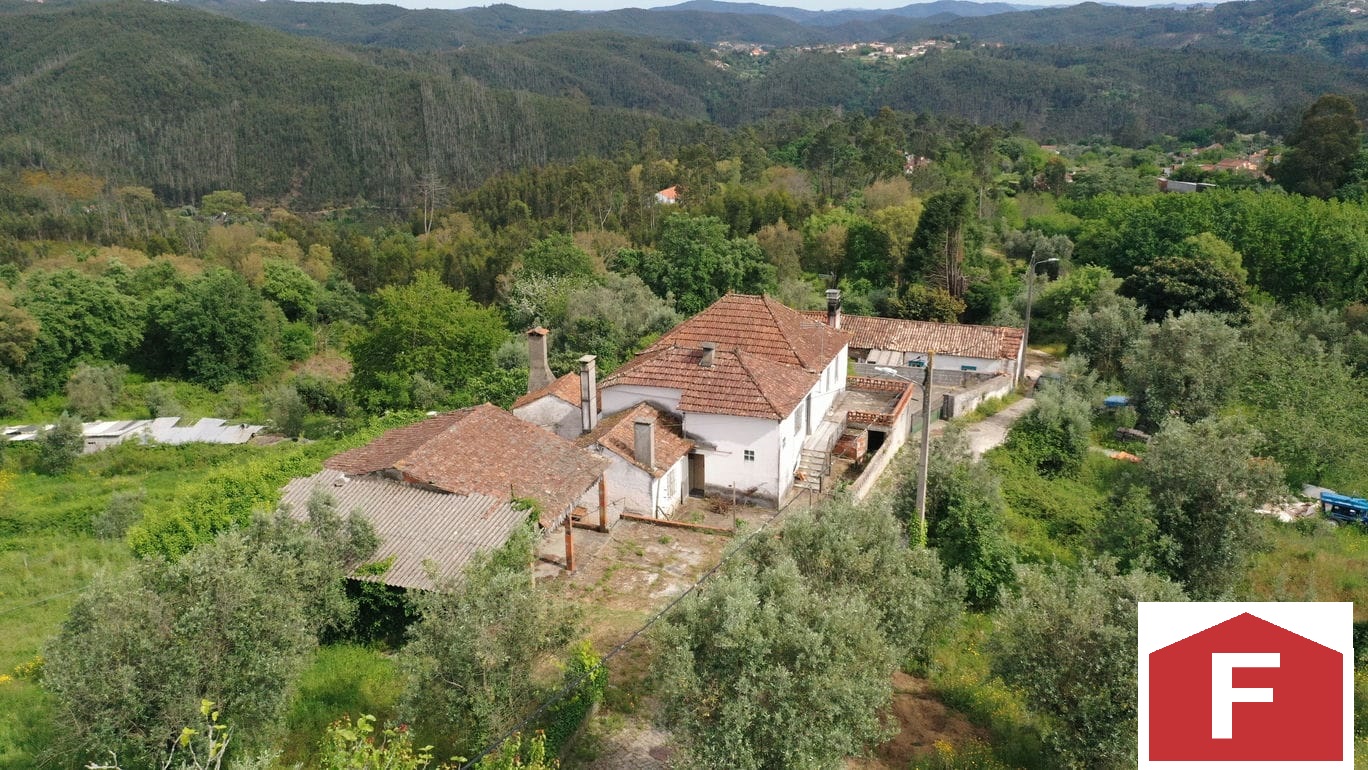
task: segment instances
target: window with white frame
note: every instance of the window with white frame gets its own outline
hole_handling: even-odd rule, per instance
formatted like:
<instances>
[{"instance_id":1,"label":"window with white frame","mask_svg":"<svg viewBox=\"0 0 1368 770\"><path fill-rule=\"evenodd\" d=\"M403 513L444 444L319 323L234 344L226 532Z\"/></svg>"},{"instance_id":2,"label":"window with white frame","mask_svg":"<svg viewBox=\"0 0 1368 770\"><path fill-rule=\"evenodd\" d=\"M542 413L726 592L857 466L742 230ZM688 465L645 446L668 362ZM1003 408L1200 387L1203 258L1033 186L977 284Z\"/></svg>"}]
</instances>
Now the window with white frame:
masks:
<instances>
[{"instance_id":1,"label":"window with white frame","mask_svg":"<svg viewBox=\"0 0 1368 770\"><path fill-rule=\"evenodd\" d=\"M749 462L755 461L755 451L748 449L743 451L743 460Z\"/></svg>"}]
</instances>

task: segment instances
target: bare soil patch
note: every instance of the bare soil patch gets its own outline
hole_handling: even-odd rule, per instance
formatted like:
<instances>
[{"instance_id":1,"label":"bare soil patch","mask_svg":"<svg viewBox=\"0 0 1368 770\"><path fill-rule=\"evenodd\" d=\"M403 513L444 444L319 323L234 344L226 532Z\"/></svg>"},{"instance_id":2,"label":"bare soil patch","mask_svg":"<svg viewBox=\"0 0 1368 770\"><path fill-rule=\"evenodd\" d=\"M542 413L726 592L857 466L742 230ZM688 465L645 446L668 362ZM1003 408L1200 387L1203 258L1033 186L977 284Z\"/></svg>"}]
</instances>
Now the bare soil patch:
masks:
<instances>
[{"instance_id":1,"label":"bare soil patch","mask_svg":"<svg viewBox=\"0 0 1368 770\"><path fill-rule=\"evenodd\" d=\"M934 754L934 743L941 740L957 747L972 742L987 742L990 736L987 730L970 722L963 714L948 707L936 698L927 680L897 671L893 679L895 693L891 710L900 728L898 734L875 749L874 755L870 758L849 760L846 767L852 770L903 770L914 760Z\"/></svg>"}]
</instances>

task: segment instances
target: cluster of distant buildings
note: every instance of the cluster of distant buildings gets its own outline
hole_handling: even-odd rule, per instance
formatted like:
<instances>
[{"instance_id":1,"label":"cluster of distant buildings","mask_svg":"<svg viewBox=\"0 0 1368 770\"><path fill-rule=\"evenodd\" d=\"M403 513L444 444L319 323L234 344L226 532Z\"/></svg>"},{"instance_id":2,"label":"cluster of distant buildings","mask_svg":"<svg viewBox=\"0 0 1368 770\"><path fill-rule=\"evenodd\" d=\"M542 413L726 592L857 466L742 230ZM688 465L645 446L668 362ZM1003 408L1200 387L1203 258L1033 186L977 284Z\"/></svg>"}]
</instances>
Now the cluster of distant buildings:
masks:
<instances>
[{"instance_id":1,"label":"cluster of distant buildings","mask_svg":"<svg viewBox=\"0 0 1368 770\"><path fill-rule=\"evenodd\" d=\"M887 43L880 41L871 41L835 44L822 44L798 46L792 49L803 53L828 53L849 56L856 56L872 60L883 59L900 60L922 56L933 50L943 50L953 48L955 43L946 40L928 39L910 43ZM715 44L712 49L715 54L732 53L744 54L757 58L768 55L779 49L743 42L722 41Z\"/></svg>"}]
</instances>

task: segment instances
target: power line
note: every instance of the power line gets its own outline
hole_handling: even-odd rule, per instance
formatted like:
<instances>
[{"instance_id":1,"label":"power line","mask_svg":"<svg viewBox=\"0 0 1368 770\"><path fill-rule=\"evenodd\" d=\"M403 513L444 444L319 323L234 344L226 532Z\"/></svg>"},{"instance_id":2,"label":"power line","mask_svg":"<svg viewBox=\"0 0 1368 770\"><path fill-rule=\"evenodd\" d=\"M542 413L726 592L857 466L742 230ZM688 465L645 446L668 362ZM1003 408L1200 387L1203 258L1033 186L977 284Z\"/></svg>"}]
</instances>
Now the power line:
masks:
<instances>
[{"instance_id":1,"label":"power line","mask_svg":"<svg viewBox=\"0 0 1368 770\"><path fill-rule=\"evenodd\" d=\"M81 592L85 587L81 587L57 594L52 595L29 603L0 610L0 616L7 615L20 610L40 605L58 598Z\"/></svg>"},{"instance_id":2,"label":"power line","mask_svg":"<svg viewBox=\"0 0 1368 770\"><path fill-rule=\"evenodd\" d=\"M776 515L751 532L745 535L723 554L717 563L704 573L683 592L602 657L597 664L584 672L578 678L544 701L533 711L512 728L489 744L481 753L461 766L459 770L470 770L485 757L495 752L510 738L519 733L549 708L577 689L586 680L600 670L606 668L606 664L668 613L685 598L698 589L730 559L742 550L745 543L767 529L786 515L792 504L800 499L801 495L796 495L789 503L779 510Z\"/></svg>"}]
</instances>

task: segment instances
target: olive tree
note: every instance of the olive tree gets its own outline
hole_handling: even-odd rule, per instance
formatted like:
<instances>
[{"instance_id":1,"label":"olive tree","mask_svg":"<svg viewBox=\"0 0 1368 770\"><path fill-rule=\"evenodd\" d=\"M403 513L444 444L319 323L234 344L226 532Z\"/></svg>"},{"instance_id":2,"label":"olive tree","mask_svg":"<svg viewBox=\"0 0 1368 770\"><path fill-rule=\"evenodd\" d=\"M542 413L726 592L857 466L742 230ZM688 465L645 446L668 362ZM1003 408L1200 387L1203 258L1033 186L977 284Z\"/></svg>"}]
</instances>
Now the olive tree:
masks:
<instances>
[{"instance_id":1,"label":"olive tree","mask_svg":"<svg viewBox=\"0 0 1368 770\"><path fill-rule=\"evenodd\" d=\"M346 568L374 548L374 534L356 518L342 519L325 497L310 506L310 521L300 523L282 512L257 518L247 529L228 532L171 562L158 558L140 562L121 575L97 580L83 593L45 654L44 685L55 701L57 718L74 754L104 758L110 751L135 766L162 764L184 727L196 723L203 700L219 704L236 743L235 751L250 752L272 745L299 672L308 664L319 633L347 620L348 607L341 584Z\"/></svg>"},{"instance_id":2,"label":"olive tree","mask_svg":"<svg viewBox=\"0 0 1368 770\"><path fill-rule=\"evenodd\" d=\"M988 645L993 672L1021 691L1031 709L1047 719L1046 742L1058 758L1058 767L1100 769L1134 767L1136 752L1137 601L1182 601L1182 591L1172 583L1143 571L1119 575L1109 561L1075 570L1060 565L1020 567L1015 589L1005 595Z\"/></svg>"},{"instance_id":3,"label":"olive tree","mask_svg":"<svg viewBox=\"0 0 1368 770\"><path fill-rule=\"evenodd\" d=\"M399 706L400 715L430 736L451 736L452 750L467 754L477 752L526 713L539 691L533 672L537 665L565 647L575 628L574 618L567 608L536 588L528 569L534 557L531 526L518 530L502 549L477 555L461 574L441 579L438 590L415 597L420 618L410 629L410 640L399 655L407 684Z\"/></svg>"},{"instance_id":4,"label":"olive tree","mask_svg":"<svg viewBox=\"0 0 1368 770\"><path fill-rule=\"evenodd\" d=\"M867 600L855 593L827 594L814 588L791 555L777 552L763 561L741 558L676 608L656 636L658 655L655 669L668 725L686 749L683 767L747 770L842 767L847 756L860 754L890 736L893 727L880 715L890 701L895 652L879 630L877 615Z\"/></svg>"},{"instance_id":5,"label":"olive tree","mask_svg":"<svg viewBox=\"0 0 1368 770\"><path fill-rule=\"evenodd\" d=\"M1177 419L1168 419L1155 437L1142 466L1155 511L1159 534L1167 546L1160 562L1196 599L1213 600L1228 595L1257 544L1257 515L1254 510L1268 501L1282 485L1283 471L1274 460L1254 456L1254 448L1262 443L1259 434L1240 418L1220 417L1189 424Z\"/></svg>"},{"instance_id":6,"label":"olive tree","mask_svg":"<svg viewBox=\"0 0 1368 770\"><path fill-rule=\"evenodd\" d=\"M1214 414L1231 399L1240 381L1243 361L1239 333L1219 316L1198 312L1165 319L1161 324L1147 326L1144 333L1123 360L1128 389L1138 400L1140 413L1151 426L1158 426L1170 415L1192 422Z\"/></svg>"},{"instance_id":7,"label":"olive tree","mask_svg":"<svg viewBox=\"0 0 1368 770\"><path fill-rule=\"evenodd\" d=\"M46 475L61 475L70 470L82 453L84 446L83 426L79 418L64 412L57 423L38 432L35 442L38 447L35 469Z\"/></svg>"}]
</instances>

